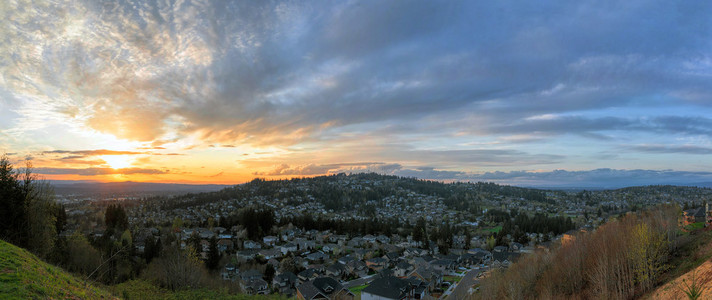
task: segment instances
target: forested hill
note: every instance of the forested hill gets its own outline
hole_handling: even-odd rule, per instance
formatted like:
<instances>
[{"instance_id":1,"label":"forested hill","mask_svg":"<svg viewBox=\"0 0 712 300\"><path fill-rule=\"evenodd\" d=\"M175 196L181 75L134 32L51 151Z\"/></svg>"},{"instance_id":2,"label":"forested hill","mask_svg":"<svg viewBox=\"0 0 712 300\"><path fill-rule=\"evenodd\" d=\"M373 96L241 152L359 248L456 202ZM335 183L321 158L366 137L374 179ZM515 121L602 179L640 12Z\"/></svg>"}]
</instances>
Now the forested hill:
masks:
<instances>
[{"instance_id":1,"label":"forested hill","mask_svg":"<svg viewBox=\"0 0 712 300\"><path fill-rule=\"evenodd\" d=\"M498 198L509 197L544 202L548 201L546 192L542 190L501 185L490 183L445 183L437 181L378 174L374 173L344 174L270 181L262 179L255 179L247 183L223 189L216 192L189 194L173 198L170 205L172 208L193 206L223 200L262 197L266 199L286 199L287 203L295 204L304 200L315 200L322 203L327 210L342 211L362 206L370 201L378 201L387 197L406 198L415 194L441 198L444 204L450 209L469 210L473 204L484 198Z\"/></svg>"}]
</instances>

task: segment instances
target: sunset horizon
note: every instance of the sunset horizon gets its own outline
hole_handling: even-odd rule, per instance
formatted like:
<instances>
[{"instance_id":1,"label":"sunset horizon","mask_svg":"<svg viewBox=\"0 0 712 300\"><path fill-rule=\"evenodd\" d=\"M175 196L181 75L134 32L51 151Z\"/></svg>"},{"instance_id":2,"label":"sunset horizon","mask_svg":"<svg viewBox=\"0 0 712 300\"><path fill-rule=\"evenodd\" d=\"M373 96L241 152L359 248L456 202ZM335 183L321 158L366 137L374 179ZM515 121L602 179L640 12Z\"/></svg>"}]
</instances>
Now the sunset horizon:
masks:
<instances>
[{"instance_id":1,"label":"sunset horizon","mask_svg":"<svg viewBox=\"0 0 712 300\"><path fill-rule=\"evenodd\" d=\"M30 158L38 176L51 180L135 181L139 182L240 184L256 178L276 179L367 172L443 181L483 181L526 186L616 186L662 184L690 185L712 182L711 58L709 4L634 1L603 7L588 4L532 3L482 5L465 2L335 2L325 6L301 3L157 3L149 1L140 3L79 1L71 4L43 3L27 7L15 2L2 3L0 32L6 42L0 46L0 154L6 152L17 167Z\"/></svg>"}]
</instances>

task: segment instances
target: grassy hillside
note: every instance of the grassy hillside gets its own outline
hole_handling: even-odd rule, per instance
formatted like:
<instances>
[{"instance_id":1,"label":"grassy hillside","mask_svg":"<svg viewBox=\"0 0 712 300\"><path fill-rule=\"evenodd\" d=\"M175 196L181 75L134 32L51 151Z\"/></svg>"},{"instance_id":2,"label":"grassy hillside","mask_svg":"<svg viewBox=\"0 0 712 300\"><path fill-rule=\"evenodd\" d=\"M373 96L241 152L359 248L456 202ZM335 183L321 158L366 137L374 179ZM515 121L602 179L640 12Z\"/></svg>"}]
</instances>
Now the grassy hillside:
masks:
<instances>
[{"instance_id":1,"label":"grassy hillside","mask_svg":"<svg viewBox=\"0 0 712 300\"><path fill-rule=\"evenodd\" d=\"M4 241L0 240L0 299L143 299L232 299L236 300L249 299L257 299L274 300L287 298L276 295L265 296L233 295L221 290L197 289L178 291L171 291L160 288L144 280L133 280L104 289L88 284L57 267L42 261L27 251Z\"/></svg>"},{"instance_id":2,"label":"grassy hillside","mask_svg":"<svg viewBox=\"0 0 712 300\"><path fill-rule=\"evenodd\" d=\"M0 293L3 299L43 299L47 298L58 299L116 299L109 292L85 283L61 269L44 262L25 250L0 240Z\"/></svg>"}]
</instances>

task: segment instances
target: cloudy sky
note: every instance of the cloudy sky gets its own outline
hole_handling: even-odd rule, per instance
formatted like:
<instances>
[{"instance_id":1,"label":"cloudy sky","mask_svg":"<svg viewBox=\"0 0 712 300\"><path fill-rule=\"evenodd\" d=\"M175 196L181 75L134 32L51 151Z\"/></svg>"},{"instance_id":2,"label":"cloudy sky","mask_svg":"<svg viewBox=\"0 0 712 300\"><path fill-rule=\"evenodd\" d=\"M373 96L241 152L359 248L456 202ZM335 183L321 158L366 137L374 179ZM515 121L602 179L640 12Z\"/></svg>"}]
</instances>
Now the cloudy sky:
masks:
<instances>
[{"instance_id":1,"label":"cloudy sky","mask_svg":"<svg viewBox=\"0 0 712 300\"><path fill-rule=\"evenodd\" d=\"M712 3L708 1L328 1L309 2L229 1L3 1L0 5L0 150L17 163L31 157L36 171L49 179L72 180L241 183L255 177L274 178L368 171L441 180L487 181L530 186L613 186L662 183L687 184L712 181Z\"/></svg>"}]
</instances>

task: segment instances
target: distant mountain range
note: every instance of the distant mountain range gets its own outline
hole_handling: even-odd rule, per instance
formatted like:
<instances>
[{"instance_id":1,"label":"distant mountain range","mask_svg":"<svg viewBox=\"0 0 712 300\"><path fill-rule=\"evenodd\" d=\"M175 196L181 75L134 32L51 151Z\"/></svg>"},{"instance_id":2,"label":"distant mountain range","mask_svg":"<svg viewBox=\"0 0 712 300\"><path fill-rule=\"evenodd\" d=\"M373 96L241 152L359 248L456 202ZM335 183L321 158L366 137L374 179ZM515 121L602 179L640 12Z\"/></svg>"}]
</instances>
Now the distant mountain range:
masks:
<instances>
[{"instance_id":1,"label":"distant mountain range","mask_svg":"<svg viewBox=\"0 0 712 300\"><path fill-rule=\"evenodd\" d=\"M60 195L81 194L152 194L181 194L217 191L232 185L202 184L184 184L162 183L136 182L127 181L125 182L107 182L85 181L49 181L54 188L56 193Z\"/></svg>"}]
</instances>

